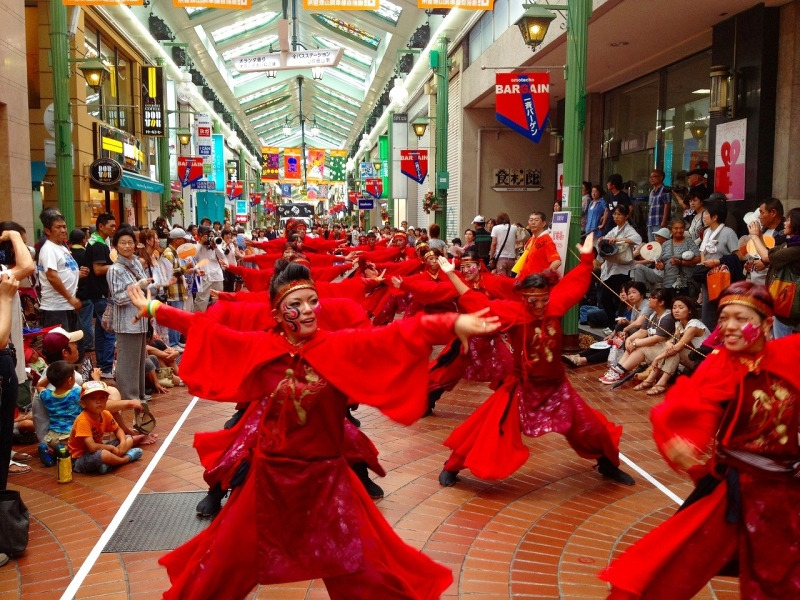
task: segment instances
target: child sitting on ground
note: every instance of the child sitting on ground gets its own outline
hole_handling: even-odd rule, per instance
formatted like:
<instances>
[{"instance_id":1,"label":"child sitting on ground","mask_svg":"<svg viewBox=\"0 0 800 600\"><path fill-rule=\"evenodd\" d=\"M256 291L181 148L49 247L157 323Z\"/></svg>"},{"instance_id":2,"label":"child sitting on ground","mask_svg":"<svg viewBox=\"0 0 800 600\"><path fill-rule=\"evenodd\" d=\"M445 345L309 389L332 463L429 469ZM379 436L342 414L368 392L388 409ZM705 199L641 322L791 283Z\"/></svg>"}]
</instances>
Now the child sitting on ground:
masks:
<instances>
[{"instance_id":1,"label":"child sitting on ground","mask_svg":"<svg viewBox=\"0 0 800 600\"><path fill-rule=\"evenodd\" d=\"M49 417L49 428L43 440L51 449L56 450L60 444L65 444L69 437L73 423L81 411L79 400L81 388L75 384L75 378L73 365L63 360L59 360L52 363L46 370L46 377L39 380L37 387L40 397ZM54 389L47 387L48 381Z\"/></svg>"},{"instance_id":2,"label":"child sitting on ground","mask_svg":"<svg viewBox=\"0 0 800 600\"><path fill-rule=\"evenodd\" d=\"M80 404L83 409L75 420L69 437L68 448L73 461L73 470L78 473L98 472L105 475L114 467L138 460L142 455L142 450L136 446L146 439L146 435L127 436L117 424L110 412L106 410L109 394L108 386L103 381L92 381L82 384L80 395ZM107 444L102 441L105 433L112 433L116 438Z\"/></svg>"}]
</instances>

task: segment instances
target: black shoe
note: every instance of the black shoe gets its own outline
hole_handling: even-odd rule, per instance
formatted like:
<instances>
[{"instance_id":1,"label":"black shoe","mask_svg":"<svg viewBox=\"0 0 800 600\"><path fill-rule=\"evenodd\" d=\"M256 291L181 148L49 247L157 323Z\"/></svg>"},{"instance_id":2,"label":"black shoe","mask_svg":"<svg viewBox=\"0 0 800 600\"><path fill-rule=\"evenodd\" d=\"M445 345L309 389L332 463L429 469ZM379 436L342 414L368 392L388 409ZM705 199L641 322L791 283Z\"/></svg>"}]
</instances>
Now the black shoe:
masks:
<instances>
[{"instance_id":1,"label":"black shoe","mask_svg":"<svg viewBox=\"0 0 800 600\"><path fill-rule=\"evenodd\" d=\"M442 470L439 476L439 483L444 487L450 487L454 485L457 481L458 471L454 471Z\"/></svg>"},{"instance_id":2,"label":"black shoe","mask_svg":"<svg viewBox=\"0 0 800 600\"><path fill-rule=\"evenodd\" d=\"M384 493L381 487L371 480L368 474L367 468L367 464L362 462L351 465L351 467L358 477L369 496L373 499L379 499L384 497Z\"/></svg>"},{"instance_id":3,"label":"black shoe","mask_svg":"<svg viewBox=\"0 0 800 600\"><path fill-rule=\"evenodd\" d=\"M623 484L631 486L635 484L635 480L629 475L616 466L605 456L601 456L597 462L597 471L604 477Z\"/></svg>"},{"instance_id":4,"label":"black shoe","mask_svg":"<svg viewBox=\"0 0 800 600\"><path fill-rule=\"evenodd\" d=\"M234 427L239 421L245 413L245 409L241 409L236 411L228 421L226 421L223 427L225 429L230 429Z\"/></svg>"},{"instance_id":5,"label":"black shoe","mask_svg":"<svg viewBox=\"0 0 800 600\"><path fill-rule=\"evenodd\" d=\"M439 400L446 390L444 388L435 390L429 392L427 398L429 407L427 411L424 416L432 415L435 408L435 403Z\"/></svg>"},{"instance_id":6,"label":"black shoe","mask_svg":"<svg viewBox=\"0 0 800 600\"><path fill-rule=\"evenodd\" d=\"M212 488L210 488L208 493L198 504L196 508L197 515L203 517L212 517L218 513L221 509L222 500L224 499L227 493L227 490L222 490L219 484L215 484Z\"/></svg>"},{"instance_id":7,"label":"black shoe","mask_svg":"<svg viewBox=\"0 0 800 600\"><path fill-rule=\"evenodd\" d=\"M355 427L360 428L361 424L360 420L355 417L352 413L352 410L354 410L354 406L348 406L346 412L346 416L347 420L351 422Z\"/></svg>"}]
</instances>

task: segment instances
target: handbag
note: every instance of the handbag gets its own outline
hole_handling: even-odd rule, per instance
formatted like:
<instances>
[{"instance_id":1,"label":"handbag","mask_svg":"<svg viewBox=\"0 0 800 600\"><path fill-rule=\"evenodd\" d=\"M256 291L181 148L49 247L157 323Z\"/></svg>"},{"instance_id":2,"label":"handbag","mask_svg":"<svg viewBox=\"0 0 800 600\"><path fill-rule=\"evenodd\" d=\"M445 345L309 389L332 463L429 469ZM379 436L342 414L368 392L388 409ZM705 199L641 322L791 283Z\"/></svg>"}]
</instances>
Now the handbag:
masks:
<instances>
[{"instance_id":1,"label":"handbag","mask_svg":"<svg viewBox=\"0 0 800 600\"><path fill-rule=\"evenodd\" d=\"M29 535L29 513L22 500L18 490L1 490L0 495L0 552L13 556L21 555L27 547Z\"/></svg>"},{"instance_id":2,"label":"handbag","mask_svg":"<svg viewBox=\"0 0 800 600\"><path fill-rule=\"evenodd\" d=\"M731 275L727 266L723 264L710 269L706 280L709 300L714 301L718 299L721 294L731 283Z\"/></svg>"},{"instance_id":3,"label":"handbag","mask_svg":"<svg viewBox=\"0 0 800 600\"><path fill-rule=\"evenodd\" d=\"M113 317L114 305L113 300L110 296L107 300L107 304L102 316L101 321L101 325L104 330L110 333L114 333L115 331L113 325Z\"/></svg>"},{"instance_id":4,"label":"handbag","mask_svg":"<svg viewBox=\"0 0 800 600\"><path fill-rule=\"evenodd\" d=\"M775 315L780 318L793 320L800 319L800 296L797 289L800 280L800 276L787 268L785 267L771 275L768 287L769 293L773 299Z\"/></svg>"}]
</instances>

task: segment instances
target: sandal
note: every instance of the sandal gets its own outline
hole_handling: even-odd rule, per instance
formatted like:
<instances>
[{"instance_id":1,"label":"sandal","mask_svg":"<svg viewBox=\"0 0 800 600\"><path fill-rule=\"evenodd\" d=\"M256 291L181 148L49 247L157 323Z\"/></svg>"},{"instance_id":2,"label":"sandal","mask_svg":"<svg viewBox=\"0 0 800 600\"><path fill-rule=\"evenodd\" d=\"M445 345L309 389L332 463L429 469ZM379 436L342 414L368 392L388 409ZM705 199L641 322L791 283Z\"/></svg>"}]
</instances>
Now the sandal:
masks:
<instances>
[{"instance_id":1,"label":"sandal","mask_svg":"<svg viewBox=\"0 0 800 600\"><path fill-rule=\"evenodd\" d=\"M30 454L19 452L12 450L10 460L25 463L29 462L34 458Z\"/></svg>"},{"instance_id":2,"label":"sandal","mask_svg":"<svg viewBox=\"0 0 800 600\"><path fill-rule=\"evenodd\" d=\"M28 465L16 462L11 459L8 471L8 475L25 474L31 472L32 468Z\"/></svg>"},{"instance_id":3,"label":"sandal","mask_svg":"<svg viewBox=\"0 0 800 600\"><path fill-rule=\"evenodd\" d=\"M654 385L647 393L646 391L646 395L651 396L656 396L662 394L666 391L666 386L660 385Z\"/></svg>"},{"instance_id":4,"label":"sandal","mask_svg":"<svg viewBox=\"0 0 800 600\"><path fill-rule=\"evenodd\" d=\"M568 355L566 354L561 356L561 361L571 366L576 368L581 366L580 359L580 355Z\"/></svg>"},{"instance_id":5,"label":"sandal","mask_svg":"<svg viewBox=\"0 0 800 600\"><path fill-rule=\"evenodd\" d=\"M652 382L645 380L637 385L632 389L635 391L643 391L651 388L654 386L654 382Z\"/></svg>"}]
</instances>

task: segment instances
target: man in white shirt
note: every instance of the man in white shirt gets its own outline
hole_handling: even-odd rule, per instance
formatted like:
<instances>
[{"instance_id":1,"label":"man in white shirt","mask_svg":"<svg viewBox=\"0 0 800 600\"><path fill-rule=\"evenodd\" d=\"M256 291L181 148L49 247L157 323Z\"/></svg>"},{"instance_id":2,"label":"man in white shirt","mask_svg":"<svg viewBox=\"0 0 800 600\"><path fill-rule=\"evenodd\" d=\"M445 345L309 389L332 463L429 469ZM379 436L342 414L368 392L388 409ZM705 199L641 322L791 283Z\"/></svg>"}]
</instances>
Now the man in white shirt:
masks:
<instances>
[{"instance_id":1,"label":"man in white shirt","mask_svg":"<svg viewBox=\"0 0 800 600\"><path fill-rule=\"evenodd\" d=\"M82 303L75 295L80 275L79 266L66 246L67 230L65 219L61 214L54 211L44 211L41 220L46 238L39 251L37 267L41 286L40 311L40 323L42 327L60 325L69 332L80 330L78 315ZM82 340L79 344L82 348Z\"/></svg>"},{"instance_id":2,"label":"man in white shirt","mask_svg":"<svg viewBox=\"0 0 800 600\"><path fill-rule=\"evenodd\" d=\"M228 268L228 263L222 250L210 236L212 229L206 226L201 226L198 230L199 240L195 257L195 275L200 277L198 284L198 291L194 296L193 312L204 312L208 307L211 289L223 292L223 270Z\"/></svg>"}]
</instances>

